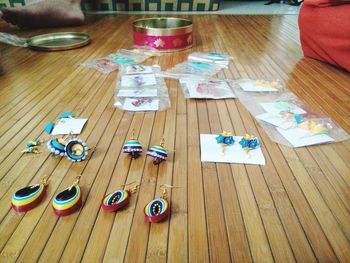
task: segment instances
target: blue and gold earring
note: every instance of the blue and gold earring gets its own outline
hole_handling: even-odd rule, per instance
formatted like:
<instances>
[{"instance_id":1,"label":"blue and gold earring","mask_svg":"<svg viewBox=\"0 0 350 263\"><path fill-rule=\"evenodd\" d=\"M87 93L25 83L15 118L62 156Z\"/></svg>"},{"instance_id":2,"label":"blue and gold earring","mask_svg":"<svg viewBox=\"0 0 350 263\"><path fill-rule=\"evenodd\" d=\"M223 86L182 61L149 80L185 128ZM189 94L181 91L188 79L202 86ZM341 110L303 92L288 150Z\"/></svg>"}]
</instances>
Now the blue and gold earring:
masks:
<instances>
[{"instance_id":1,"label":"blue and gold earring","mask_svg":"<svg viewBox=\"0 0 350 263\"><path fill-rule=\"evenodd\" d=\"M56 138L49 140L47 143L47 147L49 151L50 151L53 156L61 156L61 157L65 156L65 148L67 143L65 139L63 138Z\"/></svg>"},{"instance_id":2,"label":"blue and gold earring","mask_svg":"<svg viewBox=\"0 0 350 263\"><path fill-rule=\"evenodd\" d=\"M67 142L65 146L65 154L67 158L73 162L79 162L83 160L85 160L89 150L84 141L80 139L75 138L68 141Z\"/></svg>"},{"instance_id":3,"label":"blue and gold earring","mask_svg":"<svg viewBox=\"0 0 350 263\"><path fill-rule=\"evenodd\" d=\"M121 189L108 194L102 199L102 203L101 205L104 210L109 212L116 211L124 207L129 203L131 195L137 191L139 186L139 184L130 189L126 190ZM128 184L122 185L125 186L130 185L136 182L133 182Z\"/></svg>"},{"instance_id":4,"label":"blue and gold earring","mask_svg":"<svg viewBox=\"0 0 350 263\"><path fill-rule=\"evenodd\" d=\"M155 223L157 223L161 221L167 217L170 211L170 205L168 201L167 188L178 188L178 187L165 184L164 184L160 186L160 190L162 190L162 196L158 198L154 199L150 202L144 207L144 211L145 219L150 222Z\"/></svg>"},{"instance_id":5,"label":"blue and gold earring","mask_svg":"<svg viewBox=\"0 0 350 263\"><path fill-rule=\"evenodd\" d=\"M72 185L61 192L55 196L52 203L53 209L56 215L59 216L65 216L69 215L73 213L81 207L82 203L82 195L81 190L78 184L79 184L81 176L80 174L79 176L77 176L76 180Z\"/></svg>"},{"instance_id":6,"label":"blue and gold earring","mask_svg":"<svg viewBox=\"0 0 350 263\"><path fill-rule=\"evenodd\" d=\"M239 143L245 151L246 151L248 155L250 151L256 149L260 147L260 144L258 138L253 135L246 134L240 141Z\"/></svg>"},{"instance_id":7,"label":"blue and gold earring","mask_svg":"<svg viewBox=\"0 0 350 263\"><path fill-rule=\"evenodd\" d=\"M235 141L234 140L231 132L222 131L224 132L221 133L215 138L218 144L220 144L222 149L222 153L224 154L226 150L226 147L229 146L233 145Z\"/></svg>"},{"instance_id":8,"label":"blue and gold earring","mask_svg":"<svg viewBox=\"0 0 350 263\"><path fill-rule=\"evenodd\" d=\"M30 210L34 208L38 205L39 205L43 198L46 192L46 188L48 184L46 177L42 178L39 183L34 185L23 188L15 192L15 193L12 198L11 203L14 210L18 212L25 212Z\"/></svg>"}]
</instances>

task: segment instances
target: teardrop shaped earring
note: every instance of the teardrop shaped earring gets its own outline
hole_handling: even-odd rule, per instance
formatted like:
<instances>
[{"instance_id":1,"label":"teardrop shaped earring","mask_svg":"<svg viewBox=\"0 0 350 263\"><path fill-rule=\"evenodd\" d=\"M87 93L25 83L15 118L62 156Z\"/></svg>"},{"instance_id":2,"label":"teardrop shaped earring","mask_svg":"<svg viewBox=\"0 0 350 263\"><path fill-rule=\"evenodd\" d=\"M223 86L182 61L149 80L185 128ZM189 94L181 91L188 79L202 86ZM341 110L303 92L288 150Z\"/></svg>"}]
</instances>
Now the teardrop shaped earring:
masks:
<instances>
[{"instance_id":1,"label":"teardrop shaped earring","mask_svg":"<svg viewBox=\"0 0 350 263\"><path fill-rule=\"evenodd\" d=\"M18 212L25 212L30 210L36 207L41 201L46 192L46 188L48 184L46 177L42 178L39 183L34 185L23 188L15 192L15 193L12 198L11 203L14 210Z\"/></svg>"},{"instance_id":2,"label":"teardrop shaped earring","mask_svg":"<svg viewBox=\"0 0 350 263\"><path fill-rule=\"evenodd\" d=\"M164 136L163 136L159 144L160 145L156 145L149 148L146 155L154 157L154 159L153 164L157 165L166 160L168 156L167 150L164 147L164 141L165 143Z\"/></svg>"},{"instance_id":3,"label":"teardrop shaped earring","mask_svg":"<svg viewBox=\"0 0 350 263\"><path fill-rule=\"evenodd\" d=\"M81 190L78 184L79 184L81 176L80 174L78 177L77 175L76 181L69 187L55 196L53 200L52 206L54 211L57 216L65 216L69 215L73 213L81 207L82 203L82 195Z\"/></svg>"},{"instance_id":4,"label":"teardrop shaped earring","mask_svg":"<svg viewBox=\"0 0 350 263\"><path fill-rule=\"evenodd\" d=\"M144 207L144 213L146 220L153 223L157 223L161 221L167 217L169 213L170 209L170 205L168 201L167 188L178 188L178 187L165 184L164 184L159 187L163 192L161 197L154 199L150 202Z\"/></svg>"},{"instance_id":5,"label":"teardrop shaped earring","mask_svg":"<svg viewBox=\"0 0 350 263\"><path fill-rule=\"evenodd\" d=\"M136 159L143 151L141 143L136 139L135 140L134 130L133 128L131 138L124 144L123 149L123 153L127 153L130 154L132 159Z\"/></svg>"},{"instance_id":6,"label":"teardrop shaped earring","mask_svg":"<svg viewBox=\"0 0 350 263\"><path fill-rule=\"evenodd\" d=\"M106 195L102 200L102 207L104 210L109 212L116 211L124 207L129 203L131 194L135 193L137 190L139 186L139 184L137 184L131 189L126 190L120 189L111 193ZM131 183L120 186L126 186L134 183L136 182L131 182Z\"/></svg>"}]
</instances>

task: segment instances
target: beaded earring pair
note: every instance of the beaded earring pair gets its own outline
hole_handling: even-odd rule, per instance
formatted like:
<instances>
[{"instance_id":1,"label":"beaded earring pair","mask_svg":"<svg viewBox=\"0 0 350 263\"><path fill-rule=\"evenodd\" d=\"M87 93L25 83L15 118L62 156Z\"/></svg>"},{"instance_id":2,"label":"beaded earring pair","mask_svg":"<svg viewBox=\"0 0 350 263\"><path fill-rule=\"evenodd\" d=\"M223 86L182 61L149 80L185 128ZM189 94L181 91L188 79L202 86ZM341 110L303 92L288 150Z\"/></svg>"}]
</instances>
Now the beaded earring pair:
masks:
<instances>
[{"instance_id":1,"label":"beaded earring pair","mask_svg":"<svg viewBox=\"0 0 350 263\"><path fill-rule=\"evenodd\" d=\"M153 223L157 223L161 221L167 217L169 213L170 209L170 205L168 201L167 188L174 188L174 186L164 184L160 186L160 190L162 190L162 196L154 199L147 204L144 208L144 215L146 220ZM117 211L124 207L129 203L131 194L135 193L140 185L137 185L131 189L125 190L120 189L111 193L106 195L102 200L102 208L106 211L110 212ZM131 183L126 185L133 184Z\"/></svg>"},{"instance_id":2,"label":"beaded earring pair","mask_svg":"<svg viewBox=\"0 0 350 263\"><path fill-rule=\"evenodd\" d=\"M163 136L160 142L160 143L149 148L147 152L147 155L153 157L154 159L153 163L156 165L160 164L161 162L166 160L168 155L167 151L164 147L164 143L165 143L164 137ZM127 153L132 157L130 158L135 159L139 157L139 156L143 151L142 145L141 144L135 137L134 133L134 129L133 128L131 138L124 144L123 149L123 153Z\"/></svg>"},{"instance_id":3,"label":"beaded earring pair","mask_svg":"<svg viewBox=\"0 0 350 263\"><path fill-rule=\"evenodd\" d=\"M46 177L42 178L39 183L21 189L15 192L12 198L11 203L14 210L18 212L26 212L34 208L39 205L43 198L46 192L46 189L48 185L48 181ZM65 216L69 215L73 213L81 207L82 203L82 195L81 190L79 186L81 175L78 175L76 180L73 184L56 195L53 200L52 205L54 212L57 216Z\"/></svg>"}]
</instances>

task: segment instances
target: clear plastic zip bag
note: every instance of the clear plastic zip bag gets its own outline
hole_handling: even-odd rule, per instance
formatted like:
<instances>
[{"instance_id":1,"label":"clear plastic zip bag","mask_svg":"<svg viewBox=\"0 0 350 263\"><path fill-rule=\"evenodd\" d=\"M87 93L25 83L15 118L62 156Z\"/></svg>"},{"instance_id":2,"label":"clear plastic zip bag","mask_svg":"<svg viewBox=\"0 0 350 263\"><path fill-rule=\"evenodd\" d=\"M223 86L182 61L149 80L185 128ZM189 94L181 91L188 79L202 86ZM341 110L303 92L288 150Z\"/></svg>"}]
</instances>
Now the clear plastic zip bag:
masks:
<instances>
[{"instance_id":1,"label":"clear plastic zip bag","mask_svg":"<svg viewBox=\"0 0 350 263\"><path fill-rule=\"evenodd\" d=\"M236 98L236 97L233 91L230 83L224 80L216 79L191 78L180 78L180 84L184 94L185 98L202 99L219 99L232 98Z\"/></svg>"},{"instance_id":2,"label":"clear plastic zip bag","mask_svg":"<svg viewBox=\"0 0 350 263\"><path fill-rule=\"evenodd\" d=\"M158 65L150 66L143 66L140 65L136 66L128 66L121 69L117 82L117 86L115 94L115 106L120 109L128 111L159 111L164 110L170 107L170 101L167 87L163 78L156 75L156 73L160 71L160 67Z\"/></svg>"}]
</instances>

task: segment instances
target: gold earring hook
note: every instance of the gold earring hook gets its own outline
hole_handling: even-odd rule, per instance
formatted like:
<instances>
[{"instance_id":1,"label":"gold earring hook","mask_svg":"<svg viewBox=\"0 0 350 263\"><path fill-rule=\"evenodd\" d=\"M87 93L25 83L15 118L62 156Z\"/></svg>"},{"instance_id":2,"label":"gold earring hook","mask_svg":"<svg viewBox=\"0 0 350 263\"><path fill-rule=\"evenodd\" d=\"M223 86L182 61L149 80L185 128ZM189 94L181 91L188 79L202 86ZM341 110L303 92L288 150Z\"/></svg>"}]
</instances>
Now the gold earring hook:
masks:
<instances>
[{"instance_id":1,"label":"gold earring hook","mask_svg":"<svg viewBox=\"0 0 350 263\"><path fill-rule=\"evenodd\" d=\"M164 133L162 137L159 145L164 148L165 138L164 137Z\"/></svg>"},{"instance_id":2,"label":"gold earring hook","mask_svg":"<svg viewBox=\"0 0 350 263\"><path fill-rule=\"evenodd\" d=\"M39 182L39 183L44 185L45 186L49 185L48 184L48 177L46 174Z\"/></svg>"},{"instance_id":3,"label":"gold earring hook","mask_svg":"<svg viewBox=\"0 0 350 263\"><path fill-rule=\"evenodd\" d=\"M130 193L136 193L140 185L139 184L135 185L132 189L129 189Z\"/></svg>"},{"instance_id":4,"label":"gold earring hook","mask_svg":"<svg viewBox=\"0 0 350 263\"><path fill-rule=\"evenodd\" d=\"M92 152L93 154L96 150L97 146L95 144L95 146L88 148L88 150L92 150Z\"/></svg>"},{"instance_id":5,"label":"gold earring hook","mask_svg":"<svg viewBox=\"0 0 350 263\"><path fill-rule=\"evenodd\" d=\"M78 185L80 181L80 179L82 175L81 174L77 176L76 179L76 180L68 189L70 192L72 189L72 188Z\"/></svg>"},{"instance_id":6,"label":"gold earring hook","mask_svg":"<svg viewBox=\"0 0 350 263\"><path fill-rule=\"evenodd\" d=\"M159 188L162 192L162 198L165 199L168 197L167 193L167 189L170 188L182 188L179 186L174 186L166 184L163 184L159 186Z\"/></svg>"},{"instance_id":7,"label":"gold earring hook","mask_svg":"<svg viewBox=\"0 0 350 263\"><path fill-rule=\"evenodd\" d=\"M46 187L48 184L48 178L47 180L48 176L46 175L41 179L40 179L38 183L33 185L30 187L31 189L35 187L40 185L41 184L42 184Z\"/></svg>"},{"instance_id":8,"label":"gold earring hook","mask_svg":"<svg viewBox=\"0 0 350 263\"><path fill-rule=\"evenodd\" d=\"M159 145L164 148L167 152L175 152L175 150L167 149L164 147L165 142L165 138L164 134L163 134Z\"/></svg>"},{"instance_id":9,"label":"gold earring hook","mask_svg":"<svg viewBox=\"0 0 350 263\"><path fill-rule=\"evenodd\" d=\"M135 130L133 127L131 134L131 138L132 140L135 139Z\"/></svg>"},{"instance_id":10,"label":"gold earring hook","mask_svg":"<svg viewBox=\"0 0 350 263\"><path fill-rule=\"evenodd\" d=\"M131 193L135 193L138 189L140 185L141 184L136 184L134 187L127 190L128 191ZM137 182L135 181L125 184L124 184L119 187L123 187L134 184L135 183Z\"/></svg>"}]
</instances>

